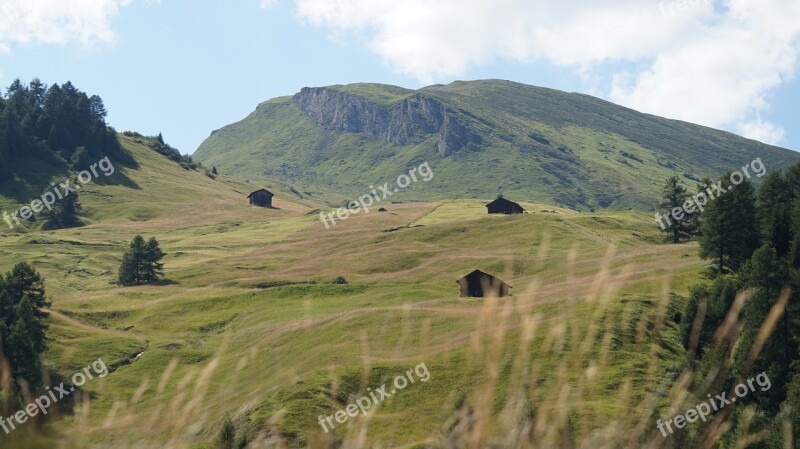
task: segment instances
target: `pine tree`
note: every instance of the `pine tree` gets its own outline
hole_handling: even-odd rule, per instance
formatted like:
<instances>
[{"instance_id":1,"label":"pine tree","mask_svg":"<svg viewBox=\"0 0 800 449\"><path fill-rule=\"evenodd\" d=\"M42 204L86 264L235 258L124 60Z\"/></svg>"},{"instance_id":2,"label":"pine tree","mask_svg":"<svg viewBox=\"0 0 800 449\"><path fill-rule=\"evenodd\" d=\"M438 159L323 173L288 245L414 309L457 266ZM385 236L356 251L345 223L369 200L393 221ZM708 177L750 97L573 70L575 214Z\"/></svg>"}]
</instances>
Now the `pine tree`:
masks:
<instances>
[{"instance_id":1,"label":"pine tree","mask_svg":"<svg viewBox=\"0 0 800 449\"><path fill-rule=\"evenodd\" d=\"M791 202L788 206L789 220L791 227L792 239L789 245L789 256L791 263L794 268L800 268L800 162L788 168L785 172L785 178L787 187L791 198Z\"/></svg>"},{"instance_id":2,"label":"pine tree","mask_svg":"<svg viewBox=\"0 0 800 449\"><path fill-rule=\"evenodd\" d=\"M41 363L39 355L41 351L37 347L37 330L39 325L34 316L34 308L27 297L23 297L16 309L16 319L13 325L8 329L8 343L4 348L10 363L13 379L27 382L31 391L39 387L42 381Z\"/></svg>"},{"instance_id":3,"label":"pine tree","mask_svg":"<svg viewBox=\"0 0 800 449\"><path fill-rule=\"evenodd\" d=\"M159 262L165 255L161 249L155 237L151 237L146 244L144 258L144 283L151 283L157 281L163 274L163 263Z\"/></svg>"},{"instance_id":4,"label":"pine tree","mask_svg":"<svg viewBox=\"0 0 800 449\"><path fill-rule=\"evenodd\" d=\"M789 188L792 198L796 198L800 197L800 163L791 166L785 170L785 178Z\"/></svg>"},{"instance_id":5,"label":"pine tree","mask_svg":"<svg viewBox=\"0 0 800 449\"><path fill-rule=\"evenodd\" d=\"M788 421L792 429L800 429L800 374L795 374L787 384L787 396L786 400L782 405L781 409L785 411L785 417ZM795 430L792 434L788 445L783 445L786 447L797 448L800 444L800 434ZM785 438L788 437L784 431L781 436ZM775 447L780 447L776 445Z\"/></svg>"},{"instance_id":6,"label":"pine tree","mask_svg":"<svg viewBox=\"0 0 800 449\"><path fill-rule=\"evenodd\" d=\"M757 211L758 221L763 243L768 244L774 247L779 258L783 258L790 253L792 241L794 237L791 219L791 205L793 201L792 193L788 182L780 172L772 172L764 179L758 192Z\"/></svg>"},{"instance_id":7,"label":"pine tree","mask_svg":"<svg viewBox=\"0 0 800 449\"><path fill-rule=\"evenodd\" d=\"M729 190L725 195L731 197L732 214L736 224L731 233L736 244L731 247L731 269L738 269L744 262L752 257L755 250L761 247L761 237L757 219L756 193L751 182L746 179L738 185L730 185ZM726 178L730 177L729 173Z\"/></svg>"},{"instance_id":8,"label":"pine tree","mask_svg":"<svg viewBox=\"0 0 800 449\"><path fill-rule=\"evenodd\" d=\"M125 286L131 286L152 283L158 280L163 274L163 264L159 262L165 255L159 246L157 240L153 237L146 243L141 235L137 235L130 244L129 249L124 253L118 276L118 284Z\"/></svg>"},{"instance_id":9,"label":"pine tree","mask_svg":"<svg viewBox=\"0 0 800 449\"><path fill-rule=\"evenodd\" d=\"M683 212L684 216L680 219L676 218L671 212L676 209L683 210L683 206L689 197L686 187L680 183L680 179L676 176L672 176L667 180L663 190L663 197L664 201L660 204L661 208L669 212L670 219L662 231L670 235L671 243L678 243L682 240L691 238L695 233L695 225L696 221L693 218L694 213Z\"/></svg>"},{"instance_id":10,"label":"pine tree","mask_svg":"<svg viewBox=\"0 0 800 449\"><path fill-rule=\"evenodd\" d=\"M107 111L103 102L102 98L96 95L94 95L89 98L90 102L90 106L92 118L98 121L105 123L105 119L107 115Z\"/></svg>"},{"instance_id":11,"label":"pine tree","mask_svg":"<svg viewBox=\"0 0 800 449\"><path fill-rule=\"evenodd\" d=\"M741 373L748 368L749 352L755 341L757 332L778 300L783 289L796 285L795 276L787 261L778 257L775 248L765 245L753 252L752 258L743 265L741 275L745 287L755 287L756 291L751 299L746 303L742 313L744 331L737 345L737 351L735 357L736 369ZM787 379L791 376L790 365L800 357L793 336L798 334L797 323L793 323L794 313L792 301L790 300L780 320L772 331L759 356L754 362L751 372L768 372L769 377L775 379ZM762 405L775 411L779 402L783 400L781 387L760 395L759 401Z\"/></svg>"},{"instance_id":12,"label":"pine tree","mask_svg":"<svg viewBox=\"0 0 800 449\"><path fill-rule=\"evenodd\" d=\"M122 261L119 270L118 279L118 283L123 286L130 286L139 284L137 269L137 264L131 251L126 251L123 255Z\"/></svg>"},{"instance_id":13,"label":"pine tree","mask_svg":"<svg viewBox=\"0 0 800 449\"><path fill-rule=\"evenodd\" d=\"M791 263L794 268L800 268L800 196L797 196L790 206L790 221L792 226L793 238L790 244L790 253L789 258Z\"/></svg>"},{"instance_id":14,"label":"pine tree","mask_svg":"<svg viewBox=\"0 0 800 449\"><path fill-rule=\"evenodd\" d=\"M8 98L12 97L20 92L25 90L24 86L19 78L16 78L12 83L7 89L6 96Z\"/></svg>"},{"instance_id":15,"label":"pine tree","mask_svg":"<svg viewBox=\"0 0 800 449\"><path fill-rule=\"evenodd\" d=\"M76 226L80 224L78 214L81 209L81 206L79 202L77 192L74 192L64 198L61 202L60 212L58 216L58 219L62 226L67 228Z\"/></svg>"},{"instance_id":16,"label":"pine tree","mask_svg":"<svg viewBox=\"0 0 800 449\"><path fill-rule=\"evenodd\" d=\"M41 309L50 305L46 299L43 280L40 275L27 264L21 263L0 279L0 340L2 353L7 359L14 380L25 380L31 390L41 385L41 369L40 354L47 349L48 339L46 334L48 326L45 320L49 315Z\"/></svg>"},{"instance_id":17,"label":"pine tree","mask_svg":"<svg viewBox=\"0 0 800 449\"><path fill-rule=\"evenodd\" d=\"M697 339L696 351L699 355L707 346L712 345L715 333L726 317L741 287L738 277L734 275L724 275L716 278L710 285L702 284L693 285L690 289L690 300L681 320L683 341L687 349L698 307L701 302L705 302L705 314Z\"/></svg>"},{"instance_id":18,"label":"pine tree","mask_svg":"<svg viewBox=\"0 0 800 449\"><path fill-rule=\"evenodd\" d=\"M47 85L42 82L39 78L35 78L29 83L30 97L30 103L32 108L42 108L44 105L44 97L46 93L47 89Z\"/></svg>"},{"instance_id":19,"label":"pine tree","mask_svg":"<svg viewBox=\"0 0 800 449\"><path fill-rule=\"evenodd\" d=\"M730 173L721 178L722 194L710 188L715 195L706 207L701 225L702 233L700 253L701 257L713 259L717 265L717 274L738 269L744 261L750 258L753 252L759 245L760 238L756 219L755 192L749 180L745 180L738 185L733 185L730 181Z\"/></svg>"},{"instance_id":20,"label":"pine tree","mask_svg":"<svg viewBox=\"0 0 800 449\"><path fill-rule=\"evenodd\" d=\"M145 242L141 235L136 235L130 244L128 250L123 254L123 258L118 277L119 284L126 286L139 285L143 282L143 278L141 268L143 263L142 260L144 256L145 246Z\"/></svg>"},{"instance_id":21,"label":"pine tree","mask_svg":"<svg viewBox=\"0 0 800 449\"><path fill-rule=\"evenodd\" d=\"M82 209L77 192L71 192L71 193L53 204L50 210L43 212L47 218L45 222L44 229L48 230L55 229L60 229L74 227L81 225L81 221L78 215Z\"/></svg>"},{"instance_id":22,"label":"pine tree","mask_svg":"<svg viewBox=\"0 0 800 449\"><path fill-rule=\"evenodd\" d=\"M4 318L6 323L10 327L16 319L16 308L23 297L27 298L31 303L34 309L34 316L37 322L36 333L32 337L38 351L43 352L46 346L45 334L49 326L44 322L50 314L42 310L51 305L46 296L43 278L28 264L23 262L18 264L3 278L0 290L0 317Z\"/></svg>"}]
</instances>

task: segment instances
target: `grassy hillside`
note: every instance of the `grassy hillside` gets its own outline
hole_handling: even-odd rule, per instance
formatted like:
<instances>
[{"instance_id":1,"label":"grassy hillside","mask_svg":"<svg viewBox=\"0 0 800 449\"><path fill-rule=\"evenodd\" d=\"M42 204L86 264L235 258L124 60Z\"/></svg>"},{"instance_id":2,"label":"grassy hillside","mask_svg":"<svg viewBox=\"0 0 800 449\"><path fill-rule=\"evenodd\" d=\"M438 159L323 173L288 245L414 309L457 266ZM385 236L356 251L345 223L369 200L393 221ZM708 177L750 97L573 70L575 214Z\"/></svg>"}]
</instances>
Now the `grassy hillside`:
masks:
<instances>
[{"instance_id":1,"label":"grassy hillside","mask_svg":"<svg viewBox=\"0 0 800 449\"><path fill-rule=\"evenodd\" d=\"M0 269L7 271L17 261L28 261L44 275L52 305L53 341L46 362L66 376L100 357L115 371L84 386L87 402L63 408L47 431L28 426L18 430L3 447L73 447L212 448L226 416L253 447L511 447L524 428L552 448L565 430L581 441L634 441L632 448L651 438L649 412L684 363L673 320L681 303L668 293L684 294L702 268L695 244L662 246L650 215L631 212L580 213L535 203L522 204L532 213L515 216L486 216L482 201L464 200L386 205L388 212L356 215L326 231L313 210L319 204L295 202L289 189L277 185L277 209L250 208L243 197L251 185L186 170L128 138L122 140L140 167L122 169L127 185L93 185L82 196L91 224L72 230L0 234ZM135 233L157 237L166 253L166 282L155 286L120 288L112 284L125 246ZM422 362L431 378L406 387L365 417L358 415L327 435L317 423L318 415L329 415ZM456 279L476 268L496 274L514 287L510 299L459 299ZM470 443L459 442L466 434L477 439ZM341 275L348 284L332 282Z\"/></svg>"},{"instance_id":2,"label":"grassy hillside","mask_svg":"<svg viewBox=\"0 0 800 449\"><path fill-rule=\"evenodd\" d=\"M454 198L491 198L500 193L518 200L545 202L579 210L626 209L653 210L657 205L663 180L676 173L690 186L707 175L713 178L761 157L768 170L776 170L800 161L795 152L763 144L717 130L640 113L593 97L496 80L485 80L432 86L416 91L378 84L358 84L306 90L292 97L282 97L265 102L243 120L213 132L194 154L196 159L247 180L276 179L304 185L302 195L337 203L366 191L369 185L391 182L410 168L428 160L436 175L435 180L401 192L402 199L435 200ZM308 115L311 107L319 117ZM441 126L438 133L430 126Z\"/></svg>"}]
</instances>

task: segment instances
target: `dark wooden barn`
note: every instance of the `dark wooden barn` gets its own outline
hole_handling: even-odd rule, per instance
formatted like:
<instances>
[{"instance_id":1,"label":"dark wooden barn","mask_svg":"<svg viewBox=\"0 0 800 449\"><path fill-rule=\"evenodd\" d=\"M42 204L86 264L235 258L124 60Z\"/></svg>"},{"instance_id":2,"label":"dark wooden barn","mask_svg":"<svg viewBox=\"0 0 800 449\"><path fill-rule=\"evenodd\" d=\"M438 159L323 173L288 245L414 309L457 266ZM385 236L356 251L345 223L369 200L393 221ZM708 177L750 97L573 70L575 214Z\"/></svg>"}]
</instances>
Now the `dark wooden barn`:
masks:
<instances>
[{"instance_id":1,"label":"dark wooden barn","mask_svg":"<svg viewBox=\"0 0 800 449\"><path fill-rule=\"evenodd\" d=\"M272 206L272 199L274 194L265 189L261 189L251 193L248 197L250 205L262 207L271 208Z\"/></svg>"},{"instance_id":2,"label":"dark wooden barn","mask_svg":"<svg viewBox=\"0 0 800 449\"><path fill-rule=\"evenodd\" d=\"M460 285L461 293L461 297L479 297L492 296L501 297L510 296L510 289L512 287L498 278L478 270L476 270L456 281Z\"/></svg>"},{"instance_id":3,"label":"dark wooden barn","mask_svg":"<svg viewBox=\"0 0 800 449\"><path fill-rule=\"evenodd\" d=\"M498 197L497 199L487 204L486 205L489 214L521 214L526 211L518 204L512 201L506 199L502 197Z\"/></svg>"}]
</instances>

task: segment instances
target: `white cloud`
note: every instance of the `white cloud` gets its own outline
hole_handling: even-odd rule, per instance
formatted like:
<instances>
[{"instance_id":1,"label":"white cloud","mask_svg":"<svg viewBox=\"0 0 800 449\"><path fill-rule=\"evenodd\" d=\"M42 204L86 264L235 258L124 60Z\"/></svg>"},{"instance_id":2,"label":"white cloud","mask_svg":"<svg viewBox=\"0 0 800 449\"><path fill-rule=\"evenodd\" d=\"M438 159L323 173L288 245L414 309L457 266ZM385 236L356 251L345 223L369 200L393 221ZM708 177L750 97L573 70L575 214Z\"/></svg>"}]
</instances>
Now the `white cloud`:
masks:
<instances>
[{"instance_id":1,"label":"white cloud","mask_svg":"<svg viewBox=\"0 0 800 449\"><path fill-rule=\"evenodd\" d=\"M96 42L113 42L114 34L110 26L110 21L118 12L120 7L127 6L133 0L0 0L0 51L10 52L13 46L38 43L47 44L61 44L76 42L86 45Z\"/></svg>"},{"instance_id":2,"label":"white cloud","mask_svg":"<svg viewBox=\"0 0 800 449\"><path fill-rule=\"evenodd\" d=\"M613 74L611 83L604 88L610 100L644 111L716 127L740 128L767 130L764 123L753 119L769 108L769 94L795 75L800 49L800 2L795 0L676 0L671 2L659 0L439 0L295 0L299 15L312 24L330 29L338 35L350 33L369 36L367 45L397 71L428 83L463 75L469 68L500 58L523 62L543 62L572 69L593 78L624 62L629 71ZM773 138L781 136L781 130L772 124L771 132L757 134Z\"/></svg>"},{"instance_id":3,"label":"white cloud","mask_svg":"<svg viewBox=\"0 0 800 449\"><path fill-rule=\"evenodd\" d=\"M277 5L278 1L279 0L260 0L260 7L263 9L269 9Z\"/></svg>"},{"instance_id":4,"label":"white cloud","mask_svg":"<svg viewBox=\"0 0 800 449\"><path fill-rule=\"evenodd\" d=\"M748 138L774 145L780 145L785 140L785 131L783 128L772 123L762 121L758 119L754 121L740 124L739 123L738 130L741 135Z\"/></svg>"}]
</instances>

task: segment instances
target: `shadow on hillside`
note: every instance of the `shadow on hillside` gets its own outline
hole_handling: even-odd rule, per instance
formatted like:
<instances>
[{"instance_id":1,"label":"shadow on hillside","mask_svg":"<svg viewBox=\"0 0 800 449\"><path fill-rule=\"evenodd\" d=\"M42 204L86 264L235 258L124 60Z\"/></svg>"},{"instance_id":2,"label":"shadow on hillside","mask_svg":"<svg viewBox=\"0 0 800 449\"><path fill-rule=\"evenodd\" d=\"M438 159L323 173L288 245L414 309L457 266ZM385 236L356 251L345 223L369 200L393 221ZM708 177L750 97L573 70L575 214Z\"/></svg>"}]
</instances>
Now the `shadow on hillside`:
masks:
<instances>
[{"instance_id":1,"label":"shadow on hillside","mask_svg":"<svg viewBox=\"0 0 800 449\"><path fill-rule=\"evenodd\" d=\"M77 178L77 173L69 170L62 164L34 158L24 158L13 161L8 167L14 175L0 179L0 195L5 197L17 204L28 204L32 201L38 199L43 195L56 189L60 192L64 192L60 185L68 181L71 188L82 185ZM95 184L101 186L118 185L141 191L141 187L123 172L120 167L133 168L139 164L115 163L114 173L106 177L101 169L95 168L98 174L97 178L92 174L91 180L87 185Z\"/></svg>"},{"instance_id":2,"label":"shadow on hillside","mask_svg":"<svg viewBox=\"0 0 800 449\"><path fill-rule=\"evenodd\" d=\"M175 281L171 279L161 279L156 281L149 284L148 285L160 286L179 285L180 285L179 282Z\"/></svg>"},{"instance_id":3,"label":"shadow on hillside","mask_svg":"<svg viewBox=\"0 0 800 449\"><path fill-rule=\"evenodd\" d=\"M123 172L117 168L112 175L106 177L101 173L99 177L93 179L92 183L102 186L120 185L132 189L141 190L140 186Z\"/></svg>"}]
</instances>

